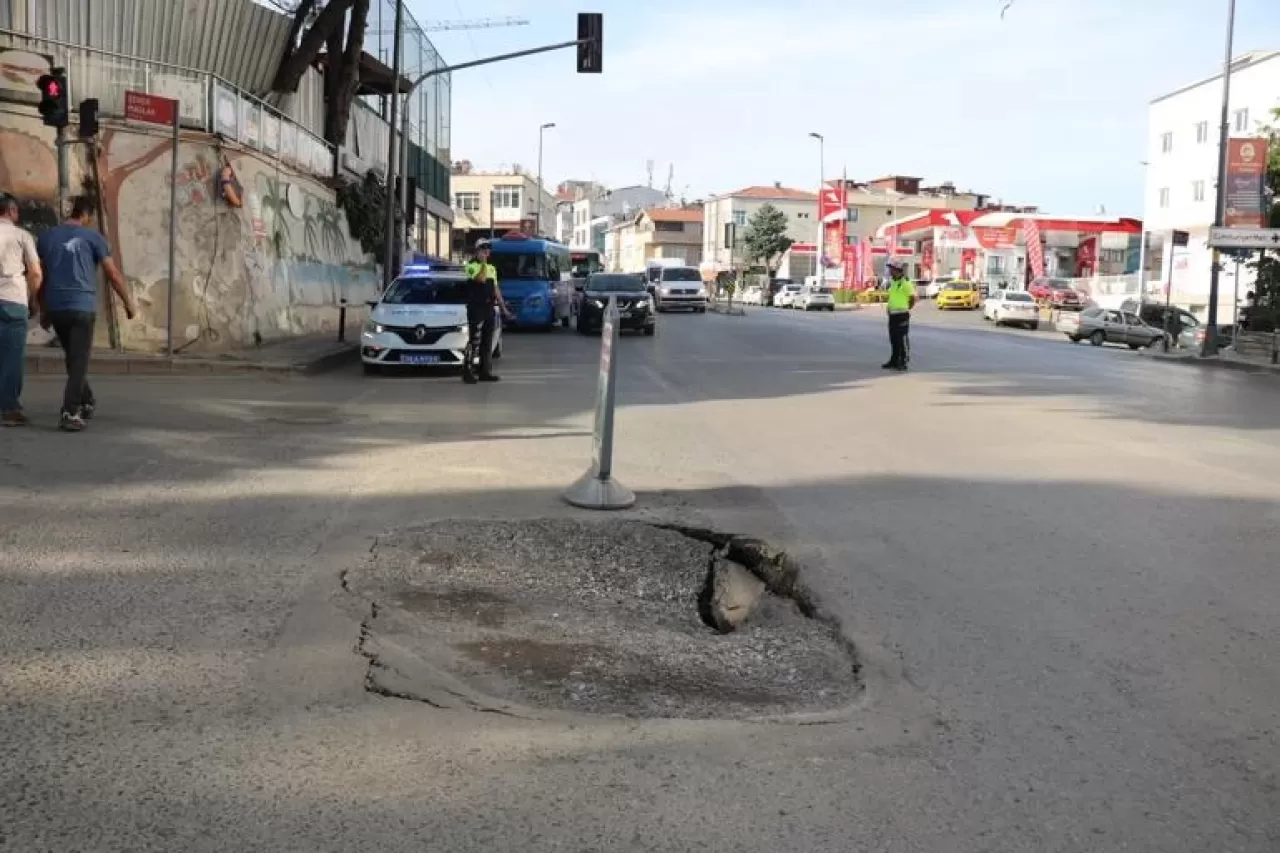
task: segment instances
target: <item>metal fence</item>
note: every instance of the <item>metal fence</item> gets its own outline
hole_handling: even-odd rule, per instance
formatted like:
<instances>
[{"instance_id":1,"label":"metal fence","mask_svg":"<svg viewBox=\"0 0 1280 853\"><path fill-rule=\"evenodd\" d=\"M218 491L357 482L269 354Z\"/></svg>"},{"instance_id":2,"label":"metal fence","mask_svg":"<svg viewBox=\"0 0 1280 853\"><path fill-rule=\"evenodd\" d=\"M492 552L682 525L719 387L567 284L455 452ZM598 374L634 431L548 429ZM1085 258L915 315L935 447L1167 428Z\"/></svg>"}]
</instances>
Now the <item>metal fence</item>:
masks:
<instances>
[{"instance_id":1,"label":"metal fence","mask_svg":"<svg viewBox=\"0 0 1280 853\"><path fill-rule=\"evenodd\" d=\"M16 49L49 56L53 65L66 68L69 98L73 106L88 98L98 98L101 115L123 118L125 91L138 91L178 100L181 126L219 134L289 165L324 179L335 175L335 148L307 130L285 114L211 73L139 59L0 29L0 48Z\"/></svg>"}]
</instances>

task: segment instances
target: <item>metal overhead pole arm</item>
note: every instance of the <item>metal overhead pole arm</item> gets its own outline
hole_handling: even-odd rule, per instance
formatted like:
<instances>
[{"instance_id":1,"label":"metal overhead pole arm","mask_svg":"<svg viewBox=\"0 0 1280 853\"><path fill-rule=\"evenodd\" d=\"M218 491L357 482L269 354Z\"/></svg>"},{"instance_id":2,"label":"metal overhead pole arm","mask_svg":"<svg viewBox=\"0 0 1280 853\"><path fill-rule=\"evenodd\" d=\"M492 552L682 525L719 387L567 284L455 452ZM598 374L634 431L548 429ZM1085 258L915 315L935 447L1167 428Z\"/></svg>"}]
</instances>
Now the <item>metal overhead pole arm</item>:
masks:
<instances>
[{"instance_id":1,"label":"metal overhead pole arm","mask_svg":"<svg viewBox=\"0 0 1280 853\"><path fill-rule=\"evenodd\" d=\"M450 66L440 67L426 71L413 80L404 96L404 101L402 113L399 167L401 182L399 203L402 215L408 208L408 182L405 178L408 172L409 126L409 100L420 85L430 78L461 70L578 46L592 41L592 39L578 39L479 59ZM403 229L397 229L401 232L395 238L398 244L407 237ZM388 186L387 191L390 196L394 191L394 186ZM390 247L391 234L387 233L388 247Z\"/></svg>"}]
</instances>

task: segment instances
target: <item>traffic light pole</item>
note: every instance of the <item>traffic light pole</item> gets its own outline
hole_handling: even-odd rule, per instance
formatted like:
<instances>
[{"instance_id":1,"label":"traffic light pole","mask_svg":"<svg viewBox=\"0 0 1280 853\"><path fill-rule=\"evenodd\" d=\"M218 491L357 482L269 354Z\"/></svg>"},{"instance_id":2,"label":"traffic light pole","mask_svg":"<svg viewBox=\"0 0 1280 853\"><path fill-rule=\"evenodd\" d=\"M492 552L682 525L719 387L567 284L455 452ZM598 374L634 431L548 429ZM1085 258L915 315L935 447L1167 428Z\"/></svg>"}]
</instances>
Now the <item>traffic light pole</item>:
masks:
<instances>
[{"instance_id":1,"label":"traffic light pole","mask_svg":"<svg viewBox=\"0 0 1280 853\"><path fill-rule=\"evenodd\" d=\"M57 218L59 222L68 214L67 199L69 195L69 176L66 131L66 127L57 127L56 132L55 143L57 163Z\"/></svg>"},{"instance_id":2,"label":"traffic light pole","mask_svg":"<svg viewBox=\"0 0 1280 853\"><path fill-rule=\"evenodd\" d=\"M387 222L392 222L392 205L398 203L403 216L407 208L407 182L409 135L409 102L414 93L421 84L430 78L466 69L582 45L594 41L593 39L579 39L475 60L430 70L422 74L413 81L404 96L403 108L401 112L401 130L399 168L401 186L398 200L395 193L394 176L387 181ZM400 248L407 236L407 228L388 229L387 258L392 256L391 231L396 229L395 248ZM395 276L388 275L388 281Z\"/></svg>"}]
</instances>

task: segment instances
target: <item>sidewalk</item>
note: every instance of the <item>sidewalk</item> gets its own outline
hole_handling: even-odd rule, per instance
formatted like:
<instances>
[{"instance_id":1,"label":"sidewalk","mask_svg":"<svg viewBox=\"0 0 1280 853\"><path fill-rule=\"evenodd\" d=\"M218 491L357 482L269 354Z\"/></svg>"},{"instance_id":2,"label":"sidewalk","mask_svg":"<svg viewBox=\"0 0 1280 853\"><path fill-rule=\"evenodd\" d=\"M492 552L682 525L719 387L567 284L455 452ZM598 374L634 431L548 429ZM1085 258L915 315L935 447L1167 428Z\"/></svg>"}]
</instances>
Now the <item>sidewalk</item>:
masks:
<instances>
[{"instance_id":1,"label":"sidewalk","mask_svg":"<svg viewBox=\"0 0 1280 853\"><path fill-rule=\"evenodd\" d=\"M1265 375L1280 376L1280 365L1273 365L1267 360L1239 356L1231 350L1223 350L1219 355L1211 357L1202 357L1196 352L1173 352L1165 353L1159 347L1141 351L1146 355L1159 361L1182 364L1210 369L1221 369Z\"/></svg>"},{"instance_id":2,"label":"sidewalk","mask_svg":"<svg viewBox=\"0 0 1280 853\"><path fill-rule=\"evenodd\" d=\"M141 353L122 353L99 349L94 352L91 370L95 374L239 374L256 372L309 375L334 369L358 359L358 333L349 334L346 342L337 342L335 332L274 342L252 349L220 354L202 354L166 356ZM26 362L28 375L53 374L61 375L65 372L63 354L60 347L28 344Z\"/></svg>"}]
</instances>

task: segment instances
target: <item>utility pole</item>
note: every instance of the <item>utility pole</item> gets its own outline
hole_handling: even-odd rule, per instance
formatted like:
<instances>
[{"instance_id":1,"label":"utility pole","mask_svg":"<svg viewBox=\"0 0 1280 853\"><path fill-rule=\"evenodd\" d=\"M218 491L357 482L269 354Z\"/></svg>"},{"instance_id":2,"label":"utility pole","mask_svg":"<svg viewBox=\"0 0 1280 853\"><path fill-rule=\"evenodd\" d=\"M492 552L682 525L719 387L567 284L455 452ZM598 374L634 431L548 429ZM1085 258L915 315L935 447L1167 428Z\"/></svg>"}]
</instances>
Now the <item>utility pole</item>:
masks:
<instances>
[{"instance_id":1,"label":"utility pole","mask_svg":"<svg viewBox=\"0 0 1280 853\"><path fill-rule=\"evenodd\" d=\"M383 287L389 286L394 277L393 266L396 229L396 213L397 197L395 181L397 170L397 120L399 113L399 94L402 66L402 53L404 0L395 0L393 63L393 79L388 128L388 145L384 218ZM405 106L406 118L408 101L406 96ZM402 143L407 150L407 137Z\"/></svg>"},{"instance_id":2,"label":"utility pole","mask_svg":"<svg viewBox=\"0 0 1280 853\"><path fill-rule=\"evenodd\" d=\"M1230 104L1230 93L1233 53L1233 42L1236 0L1228 0L1228 18L1224 67L1218 166L1214 226L1224 226L1225 218L1226 183L1228 164ZM1219 350L1217 338L1220 256L1218 249L1214 248L1211 256L1212 260L1207 321L1201 355L1205 357L1216 355Z\"/></svg>"},{"instance_id":3,"label":"utility pole","mask_svg":"<svg viewBox=\"0 0 1280 853\"><path fill-rule=\"evenodd\" d=\"M534 236L540 236L542 206L543 182L543 148L545 131L557 127L554 122L541 124L539 131L538 159L537 176L537 187L535 191L536 200Z\"/></svg>"}]
</instances>

